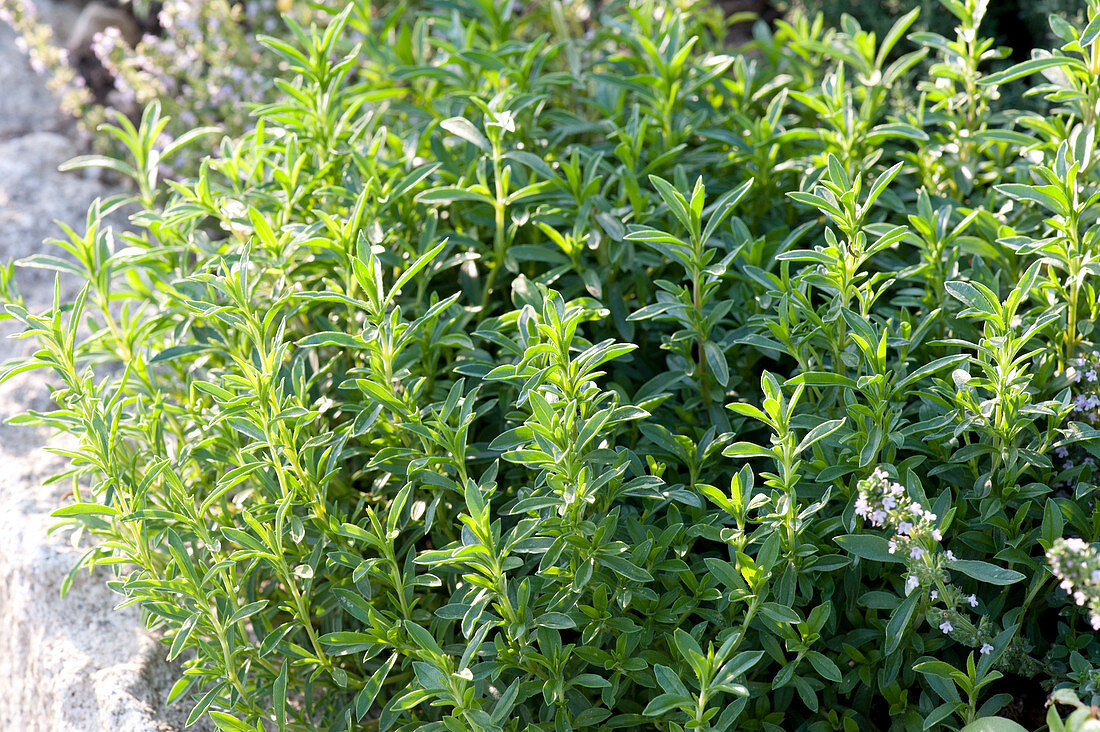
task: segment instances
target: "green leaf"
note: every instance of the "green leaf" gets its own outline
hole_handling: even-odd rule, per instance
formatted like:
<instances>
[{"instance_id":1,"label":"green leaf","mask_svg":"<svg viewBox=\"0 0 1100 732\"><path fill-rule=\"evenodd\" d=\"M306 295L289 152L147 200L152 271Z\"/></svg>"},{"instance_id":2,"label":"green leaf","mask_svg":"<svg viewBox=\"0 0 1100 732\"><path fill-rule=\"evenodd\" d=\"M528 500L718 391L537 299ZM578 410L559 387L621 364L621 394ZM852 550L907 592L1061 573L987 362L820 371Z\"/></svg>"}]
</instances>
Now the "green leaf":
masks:
<instances>
[{"instance_id":1,"label":"green leaf","mask_svg":"<svg viewBox=\"0 0 1100 732\"><path fill-rule=\"evenodd\" d=\"M1026 579L1025 575L1019 572L1001 567L979 560L955 560L947 564L948 568L958 571L970 577L989 584L1000 585L1010 585Z\"/></svg>"},{"instance_id":2,"label":"green leaf","mask_svg":"<svg viewBox=\"0 0 1100 732\"><path fill-rule=\"evenodd\" d=\"M959 732L1029 732L1026 728L1015 722L1002 717L986 717L977 720L965 726Z\"/></svg>"},{"instance_id":3,"label":"green leaf","mask_svg":"<svg viewBox=\"0 0 1100 732\"><path fill-rule=\"evenodd\" d=\"M59 508L51 512L51 516L58 517L67 517L89 515L103 515L118 516L119 512L115 507L93 503L76 503Z\"/></svg>"},{"instance_id":4,"label":"green leaf","mask_svg":"<svg viewBox=\"0 0 1100 732\"><path fill-rule=\"evenodd\" d=\"M653 669L655 678L662 689L669 694L674 694L681 697L689 697L690 693L674 670L667 666L660 664L655 664Z\"/></svg>"},{"instance_id":5,"label":"green leaf","mask_svg":"<svg viewBox=\"0 0 1100 732\"><path fill-rule=\"evenodd\" d=\"M288 661L284 660L279 673L273 685L272 692L272 699L274 707L277 725L280 731L284 730L286 726L286 709L287 693Z\"/></svg>"},{"instance_id":6,"label":"green leaf","mask_svg":"<svg viewBox=\"0 0 1100 732\"><path fill-rule=\"evenodd\" d=\"M650 175L649 178L670 211L688 233L694 233L691 214L688 208L685 197L676 190L670 183L655 175Z\"/></svg>"},{"instance_id":7,"label":"green leaf","mask_svg":"<svg viewBox=\"0 0 1100 732\"><path fill-rule=\"evenodd\" d=\"M997 191L1016 200L1035 203L1039 204L1051 212L1063 216L1069 215L1070 206L1063 193L1057 189L1050 186L1039 186L1020 184L1002 184L994 187Z\"/></svg>"},{"instance_id":8,"label":"green leaf","mask_svg":"<svg viewBox=\"0 0 1100 732\"><path fill-rule=\"evenodd\" d=\"M844 418L823 422L812 429L803 438L796 449L796 453L801 453L820 440L825 438L839 430L846 423Z\"/></svg>"},{"instance_id":9,"label":"green leaf","mask_svg":"<svg viewBox=\"0 0 1100 732\"><path fill-rule=\"evenodd\" d=\"M368 347L361 337L341 332L326 331L312 334L301 339L297 342L297 346L301 348L332 346L337 346L343 348L360 349Z\"/></svg>"},{"instance_id":10,"label":"green leaf","mask_svg":"<svg viewBox=\"0 0 1100 732\"><path fill-rule=\"evenodd\" d=\"M602 556L599 561L603 565L608 567L618 574L632 581L636 582L645 583L652 582L653 578L651 574L620 556Z\"/></svg>"},{"instance_id":11,"label":"green leaf","mask_svg":"<svg viewBox=\"0 0 1100 732\"><path fill-rule=\"evenodd\" d=\"M761 605L760 612L778 624L789 624L796 625L802 622L802 618L791 608L779 603L768 602Z\"/></svg>"},{"instance_id":12,"label":"green leaf","mask_svg":"<svg viewBox=\"0 0 1100 732\"><path fill-rule=\"evenodd\" d=\"M257 732L257 728L247 724L228 714L218 711L212 711L209 715L219 729L225 732Z\"/></svg>"},{"instance_id":13,"label":"green leaf","mask_svg":"<svg viewBox=\"0 0 1100 732\"><path fill-rule=\"evenodd\" d=\"M977 314L1000 318L1000 302L989 289L980 283L974 283L962 281L951 281L944 284L947 293L964 303L972 311Z\"/></svg>"},{"instance_id":14,"label":"green leaf","mask_svg":"<svg viewBox=\"0 0 1100 732\"><path fill-rule=\"evenodd\" d=\"M840 669L833 661L819 652L809 651L806 657L814 668L822 678L835 683L841 683L843 679Z\"/></svg>"},{"instance_id":15,"label":"green leaf","mask_svg":"<svg viewBox=\"0 0 1100 732\"><path fill-rule=\"evenodd\" d=\"M255 602L247 604L236 611L226 621L226 625L232 625L250 617L254 614L265 608L268 604L268 600L260 600Z\"/></svg>"},{"instance_id":16,"label":"green leaf","mask_svg":"<svg viewBox=\"0 0 1100 732\"><path fill-rule=\"evenodd\" d=\"M955 675L959 672L951 665L945 662L933 660L919 663L914 666L914 670L924 674L930 675L947 680L953 680Z\"/></svg>"},{"instance_id":17,"label":"green leaf","mask_svg":"<svg viewBox=\"0 0 1100 732\"><path fill-rule=\"evenodd\" d=\"M190 712L186 722L186 726L190 726L197 722L215 701L222 692L229 687L229 682L222 682L215 685L205 692Z\"/></svg>"},{"instance_id":18,"label":"green leaf","mask_svg":"<svg viewBox=\"0 0 1100 732\"><path fill-rule=\"evenodd\" d=\"M422 203L451 203L457 201L474 201L494 205L494 200L489 196L480 192L453 186L448 186L431 189L423 192L417 196L416 200Z\"/></svg>"},{"instance_id":19,"label":"green leaf","mask_svg":"<svg viewBox=\"0 0 1100 732\"><path fill-rule=\"evenodd\" d=\"M453 117L440 122L440 127L454 135L464 140L473 144L484 152L490 153L492 149L489 141L484 135L473 123L466 119L461 117Z\"/></svg>"},{"instance_id":20,"label":"green leaf","mask_svg":"<svg viewBox=\"0 0 1100 732\"><path fill-rule=\"evenodd\" d=\"M670 693L665 693L659 695L651 700L647 705L643 711L644 716L659 716L671 711L682 707L690 709L692 706L692 699L685 695L674 694Z\"/></svg>"},{"instance_id":21,"label":"green leaf","mask_svg":"<svg viewBox=\"0 0 1100 732\"><path fill-rule=\"evenodd\" d=\"M355 698L355 710L357 720L361 721L371 708L386 678L392 669L398 658L398 654L394 653L390 656L389 660L377 669L366 682Z\"/></svg>"},{"instance_id":22,"label":"green leaf","mask_svg":"<svg viewBox=\"0 0 1100 732\"><path fill-rule=\"evenodd\" d=\"M723 387L727 386L730 377L729 366L725 355L717 344L708 341L704 345L705 360L713 377L718 384Z\"/></svg>"},{"instance_id":23,"label":"green leaf","mask_svg":"<svg viewBox=\"0 0 1100 732\"><path fill-rule=\"evenodd\" d=\"M898 648L909 626L921 595L919 592L913 592L894 610L887 625L885 633L886 639L885 651L886 655L893 654Z\"/></svg>"},{"instance_id":24,"label":"green leaf","mask_svg":"<svg viewBox=\"0 0 1100 732\"><path fill-rule=\"evenodd\" d=\"M834 537L834 542L849 553L866 560L882 562L890 562L899 563L904 561L895 554L890 553L888 541L884 537L867 534L848 534Z\"/></svg>"},{"instance_id":25,"label":"green leaf","mask_svg":"<svg viewBox=\"0 0 1100 732\"><path fill-rule=\"evenodd\" d=\"M1087 68L1079 59L1063 56L1050 56L1046 57L1034 58L1011 67L1003 71L986 76L979 82L985 85L995 85L1004 84L1034 73L1053 68L1061 67L1069 71L1078 70L1087 72Z\"/></svg>"},{"instance_id":26,"label":"green leaf","mask_svg":"<svg viewBox=\"0 0 1100 732\"><path fill-rule=\"evenodd\" d=\"M427 266L430 262L434 260L447 243L446 238L434 247L420 256L411 264L402 273L393 286L390 291L389 299L392 300L395 294L402 290L402 288Z\"/></svg>"}]
</instances>

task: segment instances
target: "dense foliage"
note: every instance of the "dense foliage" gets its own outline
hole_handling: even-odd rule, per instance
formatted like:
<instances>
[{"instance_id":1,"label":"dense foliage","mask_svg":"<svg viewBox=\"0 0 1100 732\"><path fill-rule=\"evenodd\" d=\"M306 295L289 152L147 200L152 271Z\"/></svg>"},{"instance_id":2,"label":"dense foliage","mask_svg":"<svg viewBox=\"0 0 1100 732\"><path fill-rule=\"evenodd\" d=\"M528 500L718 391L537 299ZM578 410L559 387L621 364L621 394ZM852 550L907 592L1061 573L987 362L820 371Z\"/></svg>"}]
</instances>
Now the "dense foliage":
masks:
<instances>
[{"instance_id":1,"label":"dense foliage","mask_svg":"<svg viewBox=\"0 0 1100 732\"><path fill-rule=\"evenodd\" d=\"M989 4L983 23L983 32L994 39L997 44L1010 47L1016 56L1026 59L1033 48L1047 48L1053 45L1061 45L1057 35L1050 30L1049 17L1056 16L1078 27L1083 27L1087 20L1087 0L999 0ZM913 30L931 31L946 35L952 35L955 18L952 14L940 11L938 0L775 0L771 4L785 12L800 11L812 16L821 12L827 25L841 26L844 13L858 18L866 30L876 31L881 37L898 18L915 8L920 8L920 16Z\"/></svg>"},{"instance_id":2,"label":"dense foliage","mask_svg":"<svg viewBox=\"0 0 1100 732\"><path fill-rule=\"evenodd\" d=\"M213 131L199 127L166 145L161 106L104 130L128 148L131 159L81 158L134 179L136 195L94 205L86 226L60 242L72 257L37 256L26 262L82 278L80 297L29 314L5 270L9 309L41 349L7 373L47 367L59 377L55 411L22 417L76 436L69 472L75 500L56 513L95 538L80 565L114 565L114 588L141 607L187 672L173 691L226 730L955 729L997 713L1035 729L1047 720L1046 693L1079 705L1066 729L1082 729L1100 695L1100 647L1089 620L1100 608L1096 492L1100 199L1095 127L1100 108L1100 2L1081 29L1051 17L1061 48L992 75L984 71L1003 54L982 34L983 0L942 0L958 23L954 35L912 34L917 52L896 52L917 14L906 14L884 36L797 19L759 32L753 49L726 49L722 14L704 6L688 14L657 0L608 3L595 23L551 3L526 6L459 0L376 14L362 1L313 28L261 39L283 70L273 102L256 107L253 128L223 140L192 177L162 181L162 163ZM1053 107L1048 115L1006 109L997 89L1023 79ZM119 235L100 223L106 211L136 201L133 231Z\"/></svg>"}]
</instances>

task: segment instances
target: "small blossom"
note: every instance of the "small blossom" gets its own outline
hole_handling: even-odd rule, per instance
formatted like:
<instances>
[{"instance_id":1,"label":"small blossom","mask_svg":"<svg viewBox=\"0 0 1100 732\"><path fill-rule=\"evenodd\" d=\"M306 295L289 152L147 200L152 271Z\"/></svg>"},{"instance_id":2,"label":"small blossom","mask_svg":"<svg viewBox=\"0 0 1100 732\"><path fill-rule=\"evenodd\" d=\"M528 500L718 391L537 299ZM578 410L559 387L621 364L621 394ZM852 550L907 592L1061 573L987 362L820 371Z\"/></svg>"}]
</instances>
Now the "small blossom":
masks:
<instances>
[{"instance_id":1,"label":"small blossom","mask_svg":"<svg viewBox=\"0 0 1100 732\"><path fill-rule=\"evenodd\" d=\"M956 557L952 551L948 549L945 553L945 558L949 561L953 562L956 561Z\"/></svg>"},{"instance_id":2,"label":"small blossom","mask_svg":"<svg viewBox=\"0 0 1100 732\"><path fill-rule=\"evenodd\" d=\"M910 552L910 557L914 559L921 559L925 555L926 551L920 547L914 546Z\"/></svg>"},{"instance_id":3,"label":"small blossom","mask_svg":"<svg viewBox=\"0 0 1100 732\"><path fill-rule=\"evenodd\" d=\"M949 633L955 629L949 620L945 620L937 627L945 634Z\"/></svg>"},{"instance_id":4,"label":"small blossom","mask_svg":"<svg viewBox=\"0 0 1100 732\"><path fill-rule=\"evenodd\" d=\"M1100 614L1100 553L1094 550L1090 544L1079 538L1056 539L1047 553L1047 558L1053 572L1059 580L1059 587L1068 593L1077 606L1088 606L1091 624L1096 628Z\"/></svg>"},{"instance_id":5,"label":"small blossom","mask_svg":"<svg viewBox=\"0 0 1100 732\"><path fill-rule=\"evenodd\" d=\"M905 589L905 594L907 595L911 593L919 584L918 578L914 575L909 575L906 582Z\"/></svg>"},{"instance_id":6,"label":"small blossom","mask_svg":"<svg viewBox=\"0 0 1100 732\"><path fill-rule=\"evenodd\" d=\"M502 128L506 132L514 132L516 128L515 121L515 114L507 110L493 114L493 120L487 123L490 126L494 126Z\"/></svg>"},{"instance_id":7,"label":"small blossom","mask_svg":"<svg viewBox=\"0 0 1100 732\"><path fill-rule=\"evenodd\" d=\"M930 593L930 599L935 602L938 598L938 591L933 589Z\"/></svg>"},{"instance_id":8,"label":"small blossom","mask_svg":"<svg viewBox=\"0 0 1100 732\"><path fill-rule=\"evenodd\" d=\"M979 651L980 654L985 655L989 655L993 650L993 646L988 643L983 643Z\"/></svg>"},{"instance_id":9,"label":"small blossom","mask_svg":"<svg viewBox=\"0 0 1100 732\"><path fill-rule=\"evenodd\" d=\"M978 599L977 599L975 594L971 594L967 599L967 601L971 607L977 607L978 603Z\"/></svg>"}]
</instances>

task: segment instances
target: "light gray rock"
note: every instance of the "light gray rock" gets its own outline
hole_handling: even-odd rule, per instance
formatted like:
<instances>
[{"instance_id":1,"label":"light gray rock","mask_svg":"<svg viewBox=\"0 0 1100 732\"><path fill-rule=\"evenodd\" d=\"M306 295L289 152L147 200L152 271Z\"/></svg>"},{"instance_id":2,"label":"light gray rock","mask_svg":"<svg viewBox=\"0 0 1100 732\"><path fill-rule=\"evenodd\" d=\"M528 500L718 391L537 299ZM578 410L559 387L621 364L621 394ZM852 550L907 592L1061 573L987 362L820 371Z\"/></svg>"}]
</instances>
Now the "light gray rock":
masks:
<instances>
[{"instance_id":1,"label":"light gray rock","mask_svg":"<svg viewBox=\"0 0 1100 732\"><path fill-rule=\"evenodd\" d=\"M0 140L8 139L34 131L66 129L71 124L61 116L57 101L44 86L44 80L32 70L24 54L18 49L14 32L5 24L0 21Z\"/></svg>"},{"instance_id":2,"label":"light gray rock","mask_svg":"<svg viewBox=\"0 0 1100 732\"><path fill-rule=\"evenodd\" d=\"M114 609L122 598L105 587L107 572L81 573L65 599L60 598L60 585L82 550L69 545L64 536L48 533L55 520L48 515L61 504L67 487L43 483L62 466L62 460L43 448L49 436L44 430L6 424L6 419L27 409L46 410L50 405L45 372L31 372L14 377L0 387L0 518L0 730L29 732L169 732L183 728L187 705L165 708L164 700L179 672L162 662L167 648L145 631L137 608ZM57 165L80 152L71 138L55 131L68 129L49 96L14 45L11 32L0 33L0 262L42 251L58 254L56 247L42 245L43 239L62 235L54 220L62 220L81 232L88 203L114 192L93 176L57 172ZM22 270L16 278L31 310L40 310L51 302L54 274L43 270ZM34 352L34 343L0 337L0 361ZM11 322L0 322L0 336L10 335L15 329Z\"/></svg>"}]
</instances>

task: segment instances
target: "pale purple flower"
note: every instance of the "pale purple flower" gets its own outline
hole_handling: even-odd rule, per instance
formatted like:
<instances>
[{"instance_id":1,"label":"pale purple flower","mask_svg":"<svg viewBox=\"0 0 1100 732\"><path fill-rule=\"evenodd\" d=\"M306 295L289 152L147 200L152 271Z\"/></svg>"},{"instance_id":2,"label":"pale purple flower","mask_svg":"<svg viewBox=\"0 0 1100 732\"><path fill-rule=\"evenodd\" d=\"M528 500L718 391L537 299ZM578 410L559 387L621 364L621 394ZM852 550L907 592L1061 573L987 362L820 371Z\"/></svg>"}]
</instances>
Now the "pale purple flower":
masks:
<instances>
[{"instance_id":1,"label":"pale purple flower","mask_svg":"<svg viewBox=\"0 0 1100 732\"><path fill-rule=\"evenodd\" d=\"M967 599L967 601L971 607L977 607L978 603L978 599L977 599L975 594L971 594Z\"/></svg>"},{"instance_id":2,"label":"pale purple flower","mask_svg":"<svg viewBox=\"0 0 1100 732\"><path fill-rule=\"evenodd\" d=\"M988 643L983 643L979 651L980 654L985 655L990 654L993 650L993 646Z\"/></svg>"},{"instance_id":3,"label":"pale purple flower","mask_svg":"<svg viewBox=\"0 0 1100 732\"><path fill-rule=\"evenodd\" d=\"M953 562L956 561L956 557L952 551L948 549L945 553L945 558L949 561Z\"/></svg>"},{"instance_id":4,"label":"pale purple flower","mask_svg":"<svg viewBox=\"0 0 1100 732\"><path fill-rule=\"evenodd\" d=\"M926 552L923 548L914 546L910 552L910 557L914 559L921 559Z\"/></svg>"},{"instance_id":5,"label":"pale purple flower","mask_svg":"<svg viewBox=\"0 0 1100 732\"><path fill-rule=\"evenodd\" d=\"M949 633L955 629L949 620L945 620L937 627L945 634Z\"/></svg>"},{"instance_id":6,"label":"pale purple flower","mask_svg":"<svg viewBox=\"0 0 1100 732\"><path fill-rule=\"evenodd\" d=\"M914 575L909 575L906 582L905 589L905 594L907 595L911 593L919 584L918 578Z\"/></svg>"}]
</instances>

